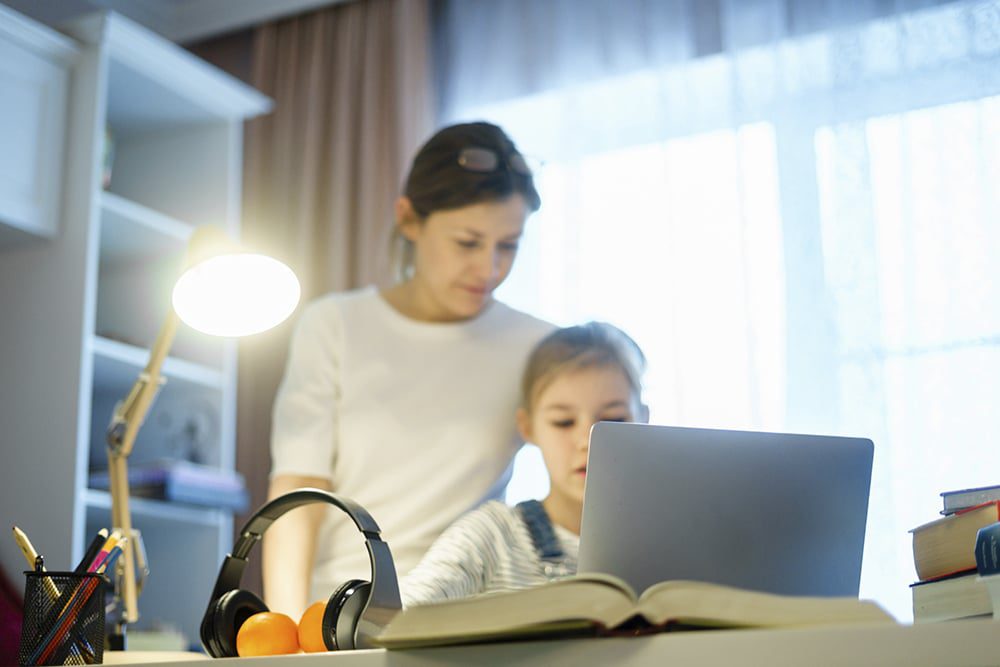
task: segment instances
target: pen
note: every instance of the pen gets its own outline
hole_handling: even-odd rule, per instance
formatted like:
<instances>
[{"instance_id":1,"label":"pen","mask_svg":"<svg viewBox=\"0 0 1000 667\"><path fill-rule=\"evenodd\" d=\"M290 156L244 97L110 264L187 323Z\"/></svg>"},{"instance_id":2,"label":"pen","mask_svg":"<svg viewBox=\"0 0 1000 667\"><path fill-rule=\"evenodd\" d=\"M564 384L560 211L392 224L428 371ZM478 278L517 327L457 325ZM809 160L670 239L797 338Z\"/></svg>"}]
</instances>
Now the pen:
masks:
<instances>
[{"instance_id":1,"label":"pen","mask_svg":"<svg viewBox=\"0 0 1000 667\"><path fill-rule=\"evenodd\" d=\"M108 530L102 527L97 533L85 551L83 556L73 572L80 573L86 572L90 564L98 554L102 546L105 542L108 536Z\"/></svg>"}]
</instances>

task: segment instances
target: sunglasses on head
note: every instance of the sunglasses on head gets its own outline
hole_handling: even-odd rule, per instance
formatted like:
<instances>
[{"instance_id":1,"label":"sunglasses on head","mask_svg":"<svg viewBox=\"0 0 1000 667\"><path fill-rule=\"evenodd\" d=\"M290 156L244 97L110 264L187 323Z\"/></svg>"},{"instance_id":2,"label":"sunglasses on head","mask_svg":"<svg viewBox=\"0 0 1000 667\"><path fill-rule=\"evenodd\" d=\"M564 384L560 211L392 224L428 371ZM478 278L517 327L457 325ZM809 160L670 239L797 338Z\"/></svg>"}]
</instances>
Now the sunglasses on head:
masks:
<instances>
[{"instance_id":1,"label":"sunglasses on head","mask_svg":"<svg viewBox=\"0 0 1000 667\"><path fill-rule=\"evenodd\" d=\"M531 177L532 170L524 156L517 152L512 152L501 157L496 150L480 147L467 147L460 151L458 157L458 164L463 168L470 171L485 173L496 171L500 166L502 159L511 170L521 175Z\"/></svg>"}]
</instances>

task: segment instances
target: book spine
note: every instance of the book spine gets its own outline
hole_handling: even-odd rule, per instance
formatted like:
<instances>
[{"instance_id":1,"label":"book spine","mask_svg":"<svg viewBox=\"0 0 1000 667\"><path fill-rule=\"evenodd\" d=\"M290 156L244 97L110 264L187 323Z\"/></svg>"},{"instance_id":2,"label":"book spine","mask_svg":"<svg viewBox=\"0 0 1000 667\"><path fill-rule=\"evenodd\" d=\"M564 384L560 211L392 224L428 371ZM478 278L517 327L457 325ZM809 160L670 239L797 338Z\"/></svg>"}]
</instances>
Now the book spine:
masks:
<instances>
[{"instance_id":1,"label":"book spine","mask_svg":"<svg viewBox=\"0 0 1000 667\"><path fill-rule=\"evenodd\" d=\"M1000 521L982 528L978 531L977 536L975 553L977 570L980 576L1000 574Z\"/></svg>"}]
</instances>

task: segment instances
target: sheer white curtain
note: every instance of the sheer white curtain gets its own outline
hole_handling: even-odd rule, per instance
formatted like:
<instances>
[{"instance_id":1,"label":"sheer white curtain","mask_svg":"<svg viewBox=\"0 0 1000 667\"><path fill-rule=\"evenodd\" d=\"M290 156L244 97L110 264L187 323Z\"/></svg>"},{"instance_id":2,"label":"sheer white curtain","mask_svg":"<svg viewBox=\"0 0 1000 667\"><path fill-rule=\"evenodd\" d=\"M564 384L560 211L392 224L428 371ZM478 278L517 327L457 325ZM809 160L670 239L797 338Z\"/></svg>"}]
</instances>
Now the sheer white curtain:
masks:
<instances>
[{"instance_id":1,"label":"sheer white curtain","mask_svg":"<svg viewBox=\"0 0 1000 667\"><path fill-rule=\"evenodd\" d=\"M787 0L662 1L457 0L437 5L438 53L445 120L488 118L509 130L523 150L547 161L540 178L544 206L530 223L521 256L501 296L516 305L563 324L594 318L615 322L633 335L651 358L647 397L653 422L866 435L877 443L862 588L904 620L910 617L909 585L914 578L908 529L937 516L941 490L1000 482L1000 40L1000 0L940 3L875 0L846 3ZM512 497L544 493L544 472L530 452L518 460Z\"/></svg>"}]
</instances>

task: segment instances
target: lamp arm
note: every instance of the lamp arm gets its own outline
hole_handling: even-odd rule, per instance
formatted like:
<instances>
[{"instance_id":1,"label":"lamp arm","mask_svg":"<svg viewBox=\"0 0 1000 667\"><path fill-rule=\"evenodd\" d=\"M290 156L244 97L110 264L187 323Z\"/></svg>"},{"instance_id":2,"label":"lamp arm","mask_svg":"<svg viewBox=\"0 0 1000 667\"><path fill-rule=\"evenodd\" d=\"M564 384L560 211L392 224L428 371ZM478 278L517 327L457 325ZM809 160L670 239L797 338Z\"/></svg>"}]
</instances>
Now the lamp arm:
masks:
<instances>
[{"instance_id":1,"label":"lamp arm","mask_svg":"<svg viewBox=\"0 0 1000 667\"><path fill-rule=\"evenodd\" d=\"M159 372L176 335L180 319L171 307L151 349L149 360L124 400L116 406L107 431L108 458L110 479L112 524L129 538L122 552L122 591L123 605L122 620L127 623L133 623L138 620L137 594L134 548L138 546L132 526L129 505L129 491L127 469L127 458L131 453L136 436L163 382Z\"/></svg>"},{"instance_id":2,"label":"lamp arm","mask_svg":"<svg viewBox=\"0 0 1000 667\"><path fill-rule=\"evenodd\" d=\"M135 439L160 388L164 381L160 373L164 361L176 335L180 319L171 307L150 352L149 360L125 398L117 404L107 430L107 442L110 453L126 457L130 455Z\"/></svg>"}]
</instances>

